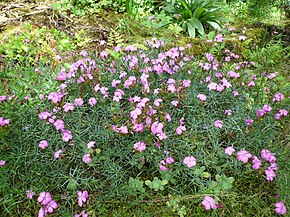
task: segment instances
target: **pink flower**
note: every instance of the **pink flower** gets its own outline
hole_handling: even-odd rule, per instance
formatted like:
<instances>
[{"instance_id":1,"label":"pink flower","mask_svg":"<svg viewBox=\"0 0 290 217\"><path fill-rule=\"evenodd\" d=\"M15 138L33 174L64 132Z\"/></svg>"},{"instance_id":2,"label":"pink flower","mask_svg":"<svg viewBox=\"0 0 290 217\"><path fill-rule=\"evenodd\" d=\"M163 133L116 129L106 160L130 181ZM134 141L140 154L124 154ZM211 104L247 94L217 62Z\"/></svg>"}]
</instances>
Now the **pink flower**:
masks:
<instances>
[{"instance_id":1,"label":"pink flower","mask_svg":"<svg viewBox=\"0 0 290 217\"><path fill-rule=\"evenodd\" d=\"M214 41L219 42L223 42L224 38L223 38L222 34L218 34L215 38Z\"/></svg>"},{"instance_id":2,"label":"pink flower","mask_svg":"<svg viewBox=\"0 0 290 217\"><path fill-rule=\"evenodd\" d=\"M163 100L159 98L160 99L156 99L154 102L154 106L159 107L161 102L163 102Z\"/></svg>"},{"instance_id":3,"label":"pink flower","mask_svg":"<svg viewBox=\"0 0 290 217\"><path fill-rule=\"evenodd\" d=\"M0 160L0 167L4 166L6 163L6 161L4 160Z\"/></svg>"},{"instance_id":4,"label":"pink flower","mask_svg":"<svg viewBox=\"0 0 290 217\"><path fill-rule=\"evenodd\" d=\"M83 211L79 214L75 214L74 217L88 217L88 214L85 213L85 211Z\"/></svg>"},{"instance_id":5,"label":"pink flower","mask_svg":"<svg viewBox=\"0 0 290 217\"><path fill-rule=\"evenodd\" d=\"M284 109L280 109L279 112L280 115L283 116L287 116L288 115L288 111Z\"/></svg>"},{"instance_id":6,"label":"pink flower","mask_svg":"<svg viewBox=\"0 0 290 217\"><path fill-rule=\"evenodd\" d=\"M255 122L251 119L246 119L246 125L247 127L253 124Z\"/></svg>"},{"instance_id":7,"label":"pink flower","mask_svg":"<svg viewBox=\"0 0 290 217\"><path fill-rule=\"evenodd\" d=\"M259 109L256 114L258 116L256 117L260 117L264 116L265 112L263 109Z\"/></svg>"},{"instance_id":8,"label":"pink flower","mask_svg":"<svg viewBox=\"0 0 290 217\"><path fill-rule=\"evenodd\" d=\"M144 130L144 126L143 123L139 123L141 124L135 124L134 126L134 130L137 132L142 132Z\"/></svg>"},{"instance_id":9,"label":"pink flower","mask_svg":"<svg viewBox=\"0 0 290 217\"><path fill-rule=\"evenodd\" d=\"M41 207L38 213L38 217L44 217L45 216L45 212L43 208Z\"/></svg>"},{"instance_id":10,"label":"pink flower","mask_svg":"<svg viewBox=\"0 0 290 217\"><path fill-rule=\"evenodd\" d=\"M82 98L76 98L74 102L74 105L77 106L81 107L82 106L84 102Z\"/></svg>"},{"instance_id":11,"label":"pink flower","mask_svg":"<svg viewBox=\"0 0 290 217\"><path fill-rule=\"evenodd\" d=\"M106 44L107 42L104 40L100 40L99 42L100 46L102 46Z\"/></svg>"},{"instance_id":12,"label":"pink flower","mask_svg":"<svg viewBox=\"0 0 290 217\"><path fill-rule=\"evenodd\" d=\"M49 112L42 112L39 114L39 118L42 120L45 120L50 117L51 117L51 113Z\"/></svg>"},{"instance_id":13,"label":"pink flower","mask_svg":"<svg viewBox=\"0 0 290 217\"><path fill-rule=\"evenodd\" d=\"M246 37L247 36L239 36L239 40L241 41L245 41Z\"/></svg>"},{"instance_id":14,"label":"pink flower","mask_svg":"<svg viewBox=\"0 0 290 217\"><path fill-rule=\"evenodd\" d=\"M166 112L165 117L169 123L170 122L172 121L171 117L169 113L167 113Z\"/></svg>"},{"instance_id":15,"label":"pink flower","mask_svg":"<svg viewBox=\"0 0 290 217\"><path fill-rule=\"evenodd\" d=\"M266 175L266 180L271 181L273 181L276 176L275 172L273 172L275 171L270 168L264 171Z\"/></svg>"},{"instance_id":16,"label":"pink flower","mask_svg":"<svg viewBox=\"0 0 290 217\"><path fill-rule=\"evenodd\" d=\"M36 200L43 205L47 205L52 199L50 193L48 192L41 192L39 195L38 199Z\"/></svg>"},{"instance_id":17,"label":"pink flower","mask_svg":"<svg viewBox=\"0 0 290 217\"><path fill-rule=\"evenodd\" d=\"M171 104L175 106L177 106L179 102L177 101L171 101Z\"/></svg>"},{"instance_id":18,"label":"pink flower","mask_svg":"<svg viewBox=\"0 0 290 217\"><path fill-rule=\"evenodd\" d=\"M62 130L63 135L62 140L65 142L67 142L72 139L72 134L70 130Z\"/></svg>"},{"instance_id":19,"label":"pink flower","mask_svg":"<svg viewBox=\"0 0 290 217\"><path fill-rule=\"evenodd\" d=\"M208 196L205 196L203 202L202 200L202 205L204 206L206 210L214 209L218 208L217 207L215 203L215 201L212 197Z\"/></svg>"},{"instance_id":20,"label":"pink flower","mask_svg":"<svg viewBox=\"0 0 290 217\"><path fill-rule=\"evenodd\" d=\"M184 80L182 84L184 88L185 87L189 87L191 83L191 80Z\"/></svg>"},{"instance_id":21,"label":"pink flower","mask_svg":"<svg viewBox=\"0 0 290 217\"><path fill-rule=\"evenodd\" d=\"M88 56L88 52L83 50L83 51L80 52L80 55L84 57L87 57Z\"/></svg>"},{"instance_id":22,"label":"pink flower","mask_svg":"<svg viewBox=\"0 0 290 217\"><path fill-rule=\"evenodd\" d=\"M26 196L28 199L32 199L35 194L36 193L31 190L27 190L26 192Z\"/></svg>"},{"instance_id":23,"label":"pink flower","mask_svg":"<svg viewBox=\"0 0 290 217\"><path fill-rule=\"evenodd\" d=\"M45 207L45 213L53 213L54 209L55 209L59 206L58 205L54 200L51 200Z\"/></svg>"},{"instance_id":24,"label":"pink flower","mask_svg":"<svg viewBox=\"0 0 290 217\"><path fill-rule=\"evenodd\" d=\"M252 162L253 166L251 167L255 170L258 170L262 164L262 161L257 158L259 157L256 156L252 156Z\"/></svg>"},{"instance_id":25,"label":"pink flower","mask_svg":"<svg viewBox=\"0 0 290 217\"><path fill-rule=\"evenodd\" d=\"M271 112L272 111L272 107L269 105L264 105L263 107L263 111L267 112Z\"/></svg>"},{"instance_id":26,"label":"pink flower","mask_svg":"<svg viewBox=\"0 0 290 217\"><path fill-rule=\"evenodd\" d=\"M61 92L52 92L48 95L48 99L52 101L54 103L60 102L62 98L62 96L63 96Z\"/></svg>"},{"instance_id":27,"label":"pink flower","mask_svg":"<svg viewBox=\"0 0 290 217\"><path fill-rule=\"evenodd\" d=\"M108 57L108 54L106 50L102 50L104 51L101 51L100 56L101 59L104 59Z\"/></svg>"},{"instance_id":28,"label":"pink flower","mask_svg":"<svg viewBox=\"0 0 290 217\"><path fill-rule=\"evenodd\" d=\"M134 144L134 149L140 152L144 151L146 148L146 143L142 141L140 141Z\"/></svg>"},{"instance_id":29,"label":"pink flower","mask_svg":"<svg viewBox=\"0 0 290 217\"><path fill-rule=\"evenodd\" d=\"M278 165L275 163L271 163L271 164L268 168L268 169L277 170L278 170Z\"/></svg>"},{"instance_id":30,"label":"pink flower","mask_svg":"<svg viewBox=\"0 0 290 217\"><path fill-rule=\"evenodd\" d=\"M272 154L269 150L265 149L262 149L260 155L262 156L260 157L271 163L273 163L277 160L276 159L273 153Z\"/></svg>"},{"instance_id":31,"label":"pink flower","mask_svg":"<svg viewBox=\"0 0 290 217\"><path fill-rule=\"evenodd\" d=\"M88 100L88 104L93 107L93 106L97 104L97 102L96 98L93 97Z\"/></svg>"},{"instance_id":32,"label":"pink flower","mask_svg":"<svg viewBox=\"0 0 290 217\"><path fill-rule=\"evenodd\" d=\"M230 157L233 153L234 151L235 153L235 149L231 146L229 146L225 149L224 153L229 155Z\"/></svg>"},{"instance_id":33,"label":"pink flower","mask_svg":"<svg viewBox=\"0 0 290 217\"><path fill-rule=\"evenodd\" d=\"M67 77L67 74L65 72L61 71L58 75L56 79L56 80L61 81L65 81Z\"/></svg>"},{"instance_id":34,"label":"pink flower","mask_svg":"<svg viewBox=\"0 0 290 217\"><path fill-rule=\"evenodd\" d=\"M266 76L270 79L272 79L276 77L278 73L279 72L275 72L273 73L272 73Z\"/></svg>"},{"instance_id":35,"label":"pink flower","mask_svg":"<svg viewBox=\"0 0 290 217\"><path fill-rule=\"evenodd\" d=\"M175 160L171 157L167 157L165 160L166 164L172 164L174 161Z\"/></svg>"},{"instance_id":36,"label":"pink flower","mask_svg":"<svg viewBox=\"0 0 290 217\"><path fill-rule=\"evenodd\" d=\"M163 160L161 160L159 164L159 167L161 171L165 171L169 169L165 166L166 164L167 163Z\"/></svg>"},{"instance_id":37,"label":"pink flower","mask_svg":"<svg viewBox=\"0 0 290 217\"><path fill-rule=\"evenodd\" d=\"M278 202L276 203L275 204L275 212L278 214L285 215L287 210L286 211L286 207L283 202Z\"/></svg>"},{"instance_id":38,"label":"pink flower","mask_svg":"<svg viewBox=\"0 0 290 217\"><path fill-rule=\"evenodd\" d=\"M91 156L90 154L85 154L82 159L83 162L87 164L91 162L92 161Z\"/></svg>"},{"instance_id":39,"label":"pink flower","mask_svg":"<svg viewBox=\"0 0 290 217\"><path fill-rule=\"evenodd\" d=\"M58 151L54 153L54 158L56 159L60 158L61 155L60 155L63 151L62 150L58 150Z\"/></svg>"},{"instance_id":40,"label":"pink flower","mask_svg":"<svg viewBox=\"0 0 290 217\"><path fill-rule=\"evenodd\" d=\"M207 98L206 95L202 94L198 94L197 97L200 101L206 101Z\"/></svg>"},{"instance_id":41,"label":"pink flower","mask_svg":"<svg viewBox=\"0 0 290 217\"><path fill-rule=\"evenodd\" d=\"M232 115L232 111L230 110L225 110L225 114L229 116Z\"/></svg>"},{"instance_id":42,"label":"pink flower","mask_svg":"<svg viewBox=\"0 0 290 217\"><path fill-rule=\"evenodd\" d=\"M58 130L63 130L64 128L64 121L59 119L55 121L54 124L54 125L56 129L56 130L60 131Z\"/></svg>"},{"instance_id":43,"label":"pink flower","mask_svg":"<svg viewBox=\"0 0 290 217\"><path fill-rule=\"evenodd\" d=\"M0 102L5 101L6 100L6 96L5 95L1 95L0 98Z\"/></svg>"},{"instance_id":44,"label":"pink flower","mask_svg":"<svg viewBox=\"0 0 290 217\"><path fill-rule=\"evenodd\" d=\"M64 111L66 112L74 110L74 105L71 103L66 103L63 107Z\"/></svg>"},{"instance_id":45,"label":"pink flower","mask_svg":"<svg viewBox=\"0 0 290 217\"><path fill-rule=\"evenodd\" d=\"M214 122L214 126L217 128L220 128L221 129L223 125L223 121L221 120L217 120Z\"/></svg>"},{"instance_id":46,"label":"pink flower","mask_svg":"<svg viewBox=\"0 0 290 217\"><path fill-rule=\"evenodd\" d=\"M192 156L188 156L184 158L183 163L190 168L196 165L196 158Z\"/></svg>"},{"instance_id":47,"label":"pink flower","mask_svg":"<svg viewBox=\"0 0 290 217\"><path fill-rule=\"evenodd\" d=\"M186 130L186 127L184 126L178 126L176 130L176 132L179 136L180 135Z\"/></svg>"},{"instance_id":48,"label":"pink flower","mask_svg":"<svg viewBox=\"0 0 290 217\"><path fill-rule=\"evenodd\" d=\"M242 163L247 163L249 158L253 157L252 156L250 152L249 154L249 152L245 150L242 150L237 153L237 158L238 160L244 162Z\"/></svg>"},{"instance_id":49,"label":"pink flower","mask_svg":"<svg viewBox=\"0 0 290 217\"><path fill-rule=\"evenodd\" d=\"M89 196L87 191L86 190L82 192L80 191L77 192L78 196L78 204L81 208L84 202L85 203L87 201L88 197Z\"/></svg>"},{"instance_id":50,"label":"pink flower","mask_svg":"<svg viewBox=\"0 0 290 217\"><path fill-rule=\"evenodd\" d=\"M151 126L151 132L155 135L159 133L162 133L163 128L163 124L158 122L154 122Z\"/></svg>"},{"instance_id":51,"label":"pink flower","mask_svg":"<svg viewBox=\"0 0 290 217\"><path fill-rule=\"evenodd\" d=\"M273 102L277 101L278 102L283 100L284 99L284 95L281 93L277 93L276 95L275 93L273 100L272 99Z\"/></svg>"},{"instance_id":52,"label":"pink flower","mask_svg":"<svg viewBox=\"0 0 290 217\"><path fill-rule=\"evenodd\" d=\"M44 149L48 146L48 142L46 140L42 140L41 142L40 140L39 147L39 148Z\"/></svg>"},{"instance_id":53,"label":"pink flower","mask_svg":"<svg viewBox=\"0 0 290 217\"><path fill-rule=\"evenodd\" d=\"M234 98L235 97L239 95L238 91L233 91Z\"/></svg>"},{"instance_id":54,"label":"pink flower","mask_svg":"<svg viewBox=\"0 0 290 217\"><path fill-rule=\"evenodd\" d=\"M91 148L94 147L94 146L96 142L95 141L91 141L87 144L87 148Z\"/></svg>"}]
</instances>

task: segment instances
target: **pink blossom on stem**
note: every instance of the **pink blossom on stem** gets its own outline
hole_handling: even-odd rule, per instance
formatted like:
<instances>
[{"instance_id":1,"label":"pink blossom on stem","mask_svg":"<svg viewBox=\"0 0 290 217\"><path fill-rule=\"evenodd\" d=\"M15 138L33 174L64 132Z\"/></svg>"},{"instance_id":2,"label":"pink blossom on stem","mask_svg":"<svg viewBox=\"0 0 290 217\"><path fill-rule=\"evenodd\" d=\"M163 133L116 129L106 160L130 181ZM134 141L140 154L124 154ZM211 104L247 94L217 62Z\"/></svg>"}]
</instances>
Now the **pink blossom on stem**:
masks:
<instances>
[{"instance_id":1,"label":"pink blossom on stem","mask_svg":"<svg viewBox=\"0 0 290 217\"><path fill-rule=\"evenodd\" d=\"M220 130L223 126L223 121L221 120L217 120L214 122L214 126L217 128L220 128Z\"/></svg>"},{"instance_id":2,"label":"pink blossom on stem","mask_svg":"<svg viewBox=\"0 0 290 217\"><path fill-rule=\"evenodd\" d=\"M252 162L253 166L251 167L255 170L258 170L262 164L262 161L257 158L259 157L256 156L252 156Z\"/></svg>"},{"instance_id":3,"label":"pink blossom on stem","mask_svg":"<svg viewBox=\"0 0 290 217\"><path fill-rule=\"evenodd\" d=\"M272 100L274 102L278 102L283 100L284 99L284 95L282 93L278 93L276 94L275 94Z\"/></svg>"},{"instance_id":4,"label":"pink blossom on stem","mask_svg":"<svg viewBox=\"0 0 290 217\"><path fill-rule=\"evenodd\" d=\"M78 204L81 208L83 205L83 203L87 202L88 197L89 195L88 194L88 190L87 192L86 190L82 192L80 191L77 192L78 198Z\"/></svg>"},{"instance_id":5,"label":"pink blossom on stem","mask_svg":"<svg viewBox=\"0 0 290 217\"><path fill-rule=\"evenodd\" d=\"M31 190L27 190L26 192L26 196L28 199L32 199L35 194L36 193Z\"/></svg>"},{"instance_id":6,"label":"pink blossom on stem","mask_svg":"<svg viewBox=\"0 0 290 217\"><path fill-rule=\"evenodd\" d=\"M64 111L66 112L74 110L74 105L71 103L66 103L63 107Z\"/></svg>"},{"instance_id":7,"label":"pink blossom on stem","mask_svg":"<svg viewBox=\"0 0 290 217\"><path fill-rule=\"evenodd\" d=\"M88 104L93 107L93 106L97 104L97 102L96 98L92 97L88 100Z\"/></svg>"},{"instance_id":8,"label":"pink blossom on stem","mask_svg":"<svg viewBox=\"0 0 290 217\"><path fill-rule=\"evenodd\" d=\"M202 202L203 207L204 206L206 210L215 209L217 208L216 203L215 205L215 201L212 197L208 196L205 196Z\"/></svg>"},{"instance_id":9,"label":"pink blossom on stem","mask_svg":"<svg viewBox=\"0 0 290 217\"><path fill-rule=\"evenodd\" d=\"M76 98L74 102L74 105L80 107L82 106L84 102L82 98Z\"/></svg>"},{"instance_id":10,"label":"pink blossom on stem","mask_svg":"<svg viewBox=\"0 0 290 217\"><path fill-rule=\"evenodd\" d=\"M188 156L184 158L183 163L190 168L196 165L196 158L192 156Z\"/></svg>"},{"instance_id":11,"label":"pink blossom on stem","mask_svg":"<svg viewBox=\"0 0 290 217\"><path fill-rule=\"evenodd\" d=\"M61 157L61 155L60 155L63 151L64 150L59 150L54 153L54 158L57 159Z\"/></svg>"},{"instance_id":12,"label":"pink blossom on stem","mask_svg":"<svg viewBox=\"0 0 290 217\"><path fill-rule=\"evenodd\" d=\"M254 120L250 119L246 119L246 125L247 127L253 124L254 122Z\"/></svg>"},{"instance_id":13,"label":"pink blossom on stem","mask_svg":"<svg viewBox=\"0 0 290 217\"><path fill-rule=\"evenodd\" d=\"M270 167L270 169L268 169L264 171L266 175L266 180L271 181L273 181L276 176L275 171L274 173L274 169L273 171Z\"/></svg>"},{"instance_id":14,"label":"pink blossom on stem","mask_svg":"<svg viewBox=\"0 0 290 217\"><path fill-rule=\"evenodd\" d=\"M237 158L238 160L244 162L242 163L247 163L250 158L252 157L251 153L249 153L249 152L245 150L242 150L237 153Z\"/></svg>"},{"instance_id":15,"label":"pink blossom on stem","mask_svg":"<svg viewBox=\"0 0 290 217\"><path fill-rule=\"evenodd\" d=\"M82 159L83 162L87 164L91 162L92 161L91 156L90 154L85 154Z\"/></svg>"},{"instance_id":16,"label":"pink blossom on stem","mask_svg":"<svg viewBox=\"0 0 290 217\"><path fill-rule=\"evenodd\" d=\"M175 160L171 157L167 157L165 160L166 164L172 164L174 161Z\"/></svg>"},{"instance_id":17,"label":"pink blossom on stem","mask_svg":"<svg viewBox=\"0 0 290 217\"><path fill-rule=\"evenodd\" d=\"M4 160L0 160L0 167L3 167L6 163L6 161Z\"/></svg>"},{"instance_id":18,"label":"pink blossom on stem","mask_svg":"<svg viewBox=\"0 0 290 217\"><path fill-rule=\"evenodd\" d=\"M275 203L275 212L278 214L285 215L287 210L286 207L283 202L279 202Z\"/></svg>"},{"instance_id":19,"label":"pink blossom on stem","mask_svg":"<svg viewBox=\"0 0 290 217\"><path fill-rule=\"evenodd\" d=\"M144 151L146 148L146 143L142 141L140 141L134 144L134 149L140 152Z\"/></svg>"},{"instance_id":20,"label":"pink blossom on stem","mask_svg":"<svg viewBox=\"0 0 290 217\"><path fill-rule=\"evenodd\" d=\"M48 146L48 142L46 140L42 140L41 142L40 140L39 147L39 148L44 149Z\"/></svg>"},{"instance_id":21,"label":"pink blossom on stem","mask_svg":"<svg viewBox=\"0 0 290 217\"><path fill-rule=\"evenodd\" d=\"M36 200L43 205L46 205L52 200L51 195L49 192L41 192L39 195L38 199Z\"/></svg>"},{"instance_id":22,"label":"pink blossom on stem","mask_svg":"<svg viewBox=\"0 0 290 217\"><path fill-rule=\"evenodd\" d=\"M198 94L197 97L200 101L206 101L207 98L206 95L202 94Z\"/></svg>"},{"instance_id":23,"label":"pink blossom on stem","mask_svg":"<svg viewBox=\"0 0 290 217\"><path fill-rule=\"evenodd\" d=\"M235 150L232 146L228 146L227 149L226 147L224 153L230 156L234 153L232 152L235 152Z\"/></svg>"}]
</instances>

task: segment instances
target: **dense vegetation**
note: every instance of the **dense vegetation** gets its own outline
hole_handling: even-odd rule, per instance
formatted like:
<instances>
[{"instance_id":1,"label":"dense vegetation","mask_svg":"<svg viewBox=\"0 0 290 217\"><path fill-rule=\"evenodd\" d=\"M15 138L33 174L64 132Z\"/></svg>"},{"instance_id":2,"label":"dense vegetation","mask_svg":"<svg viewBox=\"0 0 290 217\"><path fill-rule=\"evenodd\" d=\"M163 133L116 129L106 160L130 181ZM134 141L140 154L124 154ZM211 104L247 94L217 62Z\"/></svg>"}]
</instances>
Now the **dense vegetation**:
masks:
<instances>
[{"instance_id":1,"label":"dense vegetation","mask_svg":"<svg viewBox=\"0 0 290 217\"><path fill-rule=\"evenodd\" d=\"M0 210L1 216L209 216L263 216L288 215L290 198L289 175L290 162L289 123L290 88L289 83L289 23L285 22L289 14L289 1L281 1L241 0L126 0L110 1L77 0L73 1L62 0L43 5L32 4L25 7L35 11L21 11L23 3L3 3L0 15L1 39L0 54Z\"/></svg>"}]
</instances>

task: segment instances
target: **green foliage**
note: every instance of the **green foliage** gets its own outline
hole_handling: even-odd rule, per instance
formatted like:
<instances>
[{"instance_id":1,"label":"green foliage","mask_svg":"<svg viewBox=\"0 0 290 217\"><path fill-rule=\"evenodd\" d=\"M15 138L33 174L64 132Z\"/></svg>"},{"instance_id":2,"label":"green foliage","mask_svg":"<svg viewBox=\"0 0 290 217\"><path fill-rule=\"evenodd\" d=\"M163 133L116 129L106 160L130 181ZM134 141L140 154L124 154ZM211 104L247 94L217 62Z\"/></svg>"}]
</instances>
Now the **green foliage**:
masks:
<instances>
[{"instance_id":1,"label":"green foliage","mask_svg":"<svg viewBox=\"0 0 290 217\"><path fill-rule=\"evenodd\" d=\"M32 25L28 22L26 22L23 29L16 29L11 31L6 34L2 32L3 38L3 42L0 47L0 53L5 55L8 61L12 61L20 63L24 63L35 64L40 61L41 62L49 62L55 58L55 53L56 49L60 51L69 51L75 48L73 40L63 32L53 29L50 30L46 27L38 28Z\"/></svg>"},{"instance_id":2,"label":"green foliage","mask_svg":"<svg viewBox=\"0 0 290 217\"><path fill-rule=\"evenodd\" d=\"M211 181L209 185L209 189L213 191L214 193L218 194L222 192L226 191L232 188L232 183L234 182L234 178L232 177L227 178L224 174L222 175L218 175L217 173L216 177L215 175L216 181Z\"/></svg>"},{"instance_id":3,"label":"green foliage","mask_svg":"<svg viewBox=\"0 0 290 217\"><path fill-rule=\"evenodd\" d=\"M54 10L67 13L71 13L77 16L83 16L89 14L93 14L93 13L98 11L100 7L100 5L94 0L72 0L74 1L68 0L61 0L60 1L56 1L56 2L51 4L51 6L53 9Z\"/></svg>"},{"instance_id":4,"label":"green foliage","mask_svg":"<svg viewBox=\"0 0 290 217\"><path fill-rule=\"evenodd\" d=\"M220 29L224 20L220 15L220 10L222 9L217 0L171 0L163 9L168 16L170 16L170 20L164 20L159 23L159 27L171 24L176 23L193 38L197 35L203 36L207 31L216 29Z\"/></svg>"},{"instance_id":5,"label":"green foliage","mask_svg":"<svg viewBox=\"0 0 290 217\"><path fill-rule=\"evenodd\" d=\"M129 183L130 191L129 189L130 193L132 190L132 194L136 194L135 195L138 193L142 193L141 194L145 192L145 190L143 186L144 185L144 181L137 179L135 179L131 177L129 179Z\"/></svg>"},{"instance_id":6,"label":"green foliage","mask_svg":"<svg viewBox=\"0 0 290 217\"><path fill-rule=\"evenodd\" d=\"M286 142L287 117L278 121L273 117L274 112L287 106L289 99L276 103L272 102L273 94L279 92L285 93L289 85L282 74L271 80L261 75L265 63L248 52L247 41L234 41L237 45L231 47L231 52L239 55L238 59L228 62L224 61L228 44L227 40L214 46L215 41L200 46L205 52L197 51L195 46L189 47L179 45L172 49L169 45L157 47L160 41L154 39L146 45L134 45L140 48L129 53L123 49L121 52L106 50L110 55L106 58L82 58L72 64L64 63L67 73L74 70L76 74L64 82L67 86L62 100L54 104L47 100L48 94L53 91L60 91L59 86L62 81L55 82L57 72L39 65L40 73L36 73L33 68L7 68L0 75L0 79L16 80L5 91L16 95L15 100L0 103L3 115L11 117L11 123L0 136L0 159L6 159L8 164L1 168L0 181L1 206L4 215L16 216L20 213L24 216L36 215L39 208L36 195L32 200L25 198L25 191L31 189L38 194L43 191L50 191L59 206L56 211L57 216L71 216L84 210L93 216L146 216L215 216L220 215L243 216L273 216L274 194L280 191L280 183L275 184L266 181L263 169L255 172L251 167L251 161L245 164L237 160L235 154L231 157L224 154L224 147L233 146L238 150L245 149L258 156L261 149L266 148L276 151L277 163L284 162L288 153ZM146 126L143 132L135 133L130 115L136 104L127 100L135 96L150 99L137 121L144 121L150 109L154 108L157 113L152 115L152 119L162 122L168 139L161 140ZM148 69L165 54L170 54L177 51L181 56L174 58L178 71L172 74L164 72L162 74L147 72L151 92L147 93L140 81L125 89L123 81L132 76L141 80L142 70ZM233 87L222 92L210 91L203 80L208 76L218 83L217 70L204 70L197 64L207 62L204 52L212 53L221 73L226 77L229 71L234 70L240 73L240 78L228 78ZM55 118L64 120L66 129L72 130L73 140L66 142L62 140L62 132L56 130L52 124L38 118L39 112L50 111ZM224 208L206 212L201 205L202 198L209 193L220 202ZM112 101L116 88L112 87L112 80L121 79L122 83L117 86L126 93L119 102ZM81 210L77 203L77 193L80 189L89 191L89 202L84 204ZM66 113L63 109L64 105L69 102L73 103L76 98L83 98L84 105ZM273 111L260 118L256 118L256 111L267 103L271 104ZM188 168L183 161L184 157L189 155L196 156L196 166ZM171 155L175 161L166 167L167 171L160 171L160 162ZM185 118L186 131L177 136L176 129L180 124L180 118ZM168 79L174 79L178 92L167 92ZM138 141L144 141L148 145L145 151L137 151L133 146ZM128 126L129 134L112 131L112 126ZM97 84L108 89L108 98L93 89ZM236 69L237 65L251 61L257 58L257 65ZM224 121L222 129L215 128L213 123L218 117ZM49 142L47 149L39 149L38 144L43 138ZM87 164L82 161L83 154L90 154L92 161ZM245 121L248 117L256 120L252 126L246 128ZM207 94L207 101L201 102L196 96L200 93ZM95 106L90 106L87 101L94 96L98 101ZM246 84L255 76L256 86L248 88ZM52 155L58 150L63 150L62 156L56 160ZM164 102L158 107L152 103L158 98L162 98ZM184 79L190 79L191 83L190 87L183 87ZM169 124L165 117L165 113L170 113L173 119ZM89 149L86 145L91 140L96 141L95 146ZM223 112L227 109L231 109L233 113L230 117ZM176 107L171 104L172 100L178 100L180 104ZM41 101L38 97L41 92L47 97ZM232 94L233 89L240 93L236 98ZM214 40L217 33L212 32L209 37ZM135 56L138 61L137 65L131 65ZM112 37L123 39L120 35L112 33ZM283 57L283 52L276 54L275 58ZM157 88L161 89L158 94L151 94ZM65 49L67 43L63 41L60 45ZM30 100L22 100L27 95L31 96ZM110 39L110 46L118 45ZM128 73L125 78L119 75L124 72ZM269 87L271 92L265 92L264 87ZM280 200L288 200L284 194ZM271 67L278 66L276 60ZM156 142L160 143L160 148L156 148ZM87 79L90 74L94 79ZM164 62L171 57L166 56ZM148 56L149 62L144 61ZM79 80L82 76L84 83ZM203 42L200 38L197 43Z\"/></svg>"},{"instance_id":7,"label":"green foliage","mask_svg":"<svg viewBox=\"0 0 290 217\"><path fill-rule=\"evenodd\" d=\"M168 184L168 181L166 180L160 180L156 177L154 177L153 181L147 180L146 179L145 183L150 189L154 189L155 191L162 190L160 191L164 190L164 186Z\"/></svg>"},{"instance_id":8,"label":"green foliage","mask_svg":"<svg viewBox=\"0 0 290 217\"><path fill-rule=\"evenodd\" d=\"M171 197L173 196L171 196L169 201L166 202L166 205L169 207L181 217L182 217L186 216L187 212L185 204L184 206L183 204L180 208L181 196Z\"/></svg>"}]
</instances>

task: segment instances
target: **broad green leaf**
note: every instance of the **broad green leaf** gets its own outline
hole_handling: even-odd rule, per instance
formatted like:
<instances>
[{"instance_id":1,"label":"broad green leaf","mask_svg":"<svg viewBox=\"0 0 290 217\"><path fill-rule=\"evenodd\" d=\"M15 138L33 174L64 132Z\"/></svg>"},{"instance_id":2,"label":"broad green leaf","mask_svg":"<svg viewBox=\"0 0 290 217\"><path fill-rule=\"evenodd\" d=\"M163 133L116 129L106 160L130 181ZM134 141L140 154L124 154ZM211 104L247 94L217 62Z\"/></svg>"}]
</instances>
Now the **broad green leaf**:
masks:
<instances>
[{"instance_id":1,"label":"broad green leaf","mask_svg":"<svg viewBox=\"0 0 290 217\"><path fill-rule=\"evenodd\" d=\"M194 18L190 19L189 21L192 25L193 26L196 28L200 35L204 35L204 29L202 24L198 19Z\"/></svg>"},{"instance_id":2,"label":"broad green leaf","mask_svg":"<svg viewBox=\"0 0 290 217\"><path fill-rule=\"evenodd\" d=\"M195 28L189 21L187 24L187 27L189 35L191 38L195 38L195 33L196 35Z\"/></svg>"},{"instance_id":3,"label":"broad green leaf","mask_svg":"<svg viewBox=\"0 0 290 217\"><path fill-rule=\"evenodd\" d=\"M217 30L221 28L219 24L215 22L211 21L207 21L206 23L211 27L214 29L218 29Z\"/></svg>"}]
</instances>

